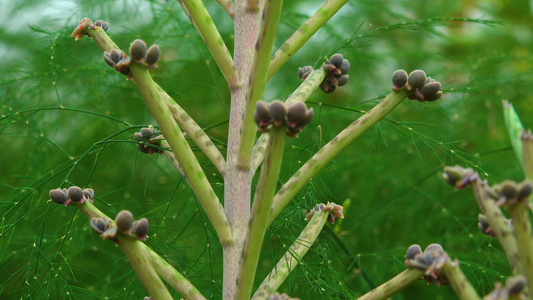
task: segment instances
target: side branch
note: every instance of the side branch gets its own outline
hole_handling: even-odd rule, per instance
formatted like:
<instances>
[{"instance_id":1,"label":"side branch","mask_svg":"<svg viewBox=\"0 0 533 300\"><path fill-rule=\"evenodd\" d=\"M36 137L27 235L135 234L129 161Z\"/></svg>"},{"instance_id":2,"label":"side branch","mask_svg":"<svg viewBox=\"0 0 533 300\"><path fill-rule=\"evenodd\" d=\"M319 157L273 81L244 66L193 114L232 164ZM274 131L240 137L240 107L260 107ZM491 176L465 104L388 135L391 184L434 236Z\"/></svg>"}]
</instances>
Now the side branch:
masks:
<instances>
[{"instance_id":1,"label":"side branch","mask_svg":"<svg viewBox=\"0 0 533 300\"><path fill-rule=\"evenodd\" d=\"M352 142L383 118L407 97L407 93L404 89L400 91L388 94L381 102L346 128L321 149L302 166L281 188L275 197L270 213L269 224L271 223L289 202L307 183L313 177L333 159L337 155Z\"/></svg>"},{"instance_id":2,"label":"side branch","mask_svg":"<svg viewBox=\"0 0 533 300\"><path fill-rule=\"evenodd\" d=\"M148 71L144 66L131 64L130 68L138 88L154 118L159 126L166 140L175 154L182 169L185 174L189 184L197 197L218 234L222 244L233 241L233 236L225 215L221 204L209 183L202 169L188 144L183 134L174 120L170 112L165 104Z\"/></svg>"},{"instance_id":3,"label":"side branch","mask_svg":"<svg viewBox=\"0 0 533 300\"><path fill-rule=\"evenodd\" d=\"M235 15L234 10L234 5L232 1L230 0L216 0L216 1L228 14L233 20Z\"/></svg>"},{"instance_id":4,"label":"side branch","mask_svg":"<svg viewBox=\"0 0 533 300\"><path fill-rule=\"evenodd\" d=\"M270 273L264 280L252 298L255 300L261 300L268 299L270 295L274 294L277 290L290 274L294 270L316 240L327 220L329 212L322 210L317 213L315 213L309 222L295 241L279 261Z\"/></svg>"},{"instance_id":5,"label":"side branch","mask_svg":"<svg viewBox=\"0 0 533 300\"><path fill-rule=\"evenodd\" d=\"M401 290L407 286L420 279L424 276L424 272L416 269L406 269L388 281L384 283L362 296L357 299L360 300L370 300L387 299Z\"/></svg>"},{"instance_id":6,"label":"side branch","mask_svg":"<svg viewBox=\"0 0 533 300\"><path fill-rule=\"evenodd\" d=\"M267 77L269 79L307 42L328 20L338 12L338 10L346 4L349 0L328 0L318 11L306 21L299 28L280 48L272 57Z\"/></svg>"},{"instance_id":7,"label":"side branch","mask_svg":"<svg viewBox=\"0 0 533 300\"><path fill-rule=\"evenodd\" d=\"M218 149L203 130L188 114L184 109L180 106L158 85L154 81L154 84L168 108L171 112L173 117L178 124L204 153L223 176L226 162ZM114 49L121 50L106 33L101 27L96 29L86 29L85 31L96 43L103 51L109 52Z\"/></svg>"},{"instance_id":8,"label":"side branch","mask_svg":"<svg viewBox=\"0 0 533 300\"><path fill-rule=\"evenodd\" d=\"M322 68L312 71L307 77L300 85L289 97L285 102L288 107L289 105L298 102L305 102L318 87L326 77L326 71ZM265 151L269 138L269 133L267 132L262 134L256 143L253 149L252 156L252 163L251 167L252 173L253 175L263 160Z\"/></svg>"},{"instance_id":9,"label":"side branch","mask_svg":"<svg viewBox=\"0 0 533 300\"><path fill-rule=\"evenodd\" d=\"M230 89L238 88L239 81L237 72L232 57L214 23L212 19L201 0L178 0L188 15L191 21L203 39L206 45L209 49L226 80Z\"/></svg>"},{"instance_id":10,"label":"side branch","mask_svg":"<svg viewBox=\"0 0 533 300\"><path fill-rule=\"evenodd\" d=\"M255 195L248 229L243 250L237 285L237 294L236 298L241 300L250 299L258 261L263 242L264 236L267 226L269 210L271 206L277 183L280 171L284 147L286 126L271 128L272 137L268 145L267 154L264 167L262 168Z\"/></svg>"}]
</instances>

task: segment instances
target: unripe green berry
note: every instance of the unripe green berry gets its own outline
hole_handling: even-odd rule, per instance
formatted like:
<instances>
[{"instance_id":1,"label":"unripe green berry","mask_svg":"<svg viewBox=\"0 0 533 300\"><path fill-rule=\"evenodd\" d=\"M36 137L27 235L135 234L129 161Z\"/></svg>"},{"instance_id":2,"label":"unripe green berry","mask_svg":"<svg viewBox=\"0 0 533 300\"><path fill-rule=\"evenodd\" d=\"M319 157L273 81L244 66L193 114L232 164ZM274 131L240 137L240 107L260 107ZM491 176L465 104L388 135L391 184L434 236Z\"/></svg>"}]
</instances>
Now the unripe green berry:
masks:
<instances>
[{"instance_id":1,"label":"unripe green berry","mask_svg":"<svg viewBox=\"0 0 533 300\"><path fill-rule=\"evenodd\" d=\"M139 64L143 64L145 62L145 58L147 53L147 46L146 44L143 40L139 39L135 39L131 44L129 50L131 56L134 60L135 62Z\"/></svg>"},{"instance_id":2,"label":"unripe green berry","mask_svg":"<svg viewBox=\"0 0 533 300\"><path fill-rule=\"evenodd\" d=\"M420 70L415 70L410 73L408 77L408 84L413 88L418 88L422 87L425 83L426 79L426 75L424 71Z\"/></svg>"},{"instance_id":3,"label":"unripe green berry","mask_svg":"<svg viewBox=\"0 0 533 300\"><path fill-rule=\"evenodd\" d=\"M132 226L134 220L133 215L130 211L126 210L122 210L117 216L115 219L115 222L118 229L125 234L129 234L131 231Z\"/></svg>"}]
</instances>

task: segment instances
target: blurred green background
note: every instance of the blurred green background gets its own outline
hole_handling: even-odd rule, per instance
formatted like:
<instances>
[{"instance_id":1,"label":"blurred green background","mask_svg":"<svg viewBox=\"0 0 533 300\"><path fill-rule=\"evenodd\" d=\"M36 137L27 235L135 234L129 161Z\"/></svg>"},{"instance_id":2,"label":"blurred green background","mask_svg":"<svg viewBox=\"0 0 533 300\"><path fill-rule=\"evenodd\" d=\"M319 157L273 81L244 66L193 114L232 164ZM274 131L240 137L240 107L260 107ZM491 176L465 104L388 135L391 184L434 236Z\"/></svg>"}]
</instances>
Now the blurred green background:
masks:
<instances>
[{"instance_id":1,"label":"blurred green background","mask_svg":"<svg viewBox=\"0 0 533 300\"><path fill-rule=\"evenodd\" d=\"M403 270L405 249L412 244L441 243L450 255L461 260L464 272L481 295L490 292L493 281L504 281L511 271L499 243L476 230L478 209L470 190L455 191L440 178L443 165L458 164L473 167L492 182L524 179L504 128L501 99L510 99L526 128L532 128L533 60L533 5L528 1L351 1L268 82L265 100L284 99L299 85L298 67L317 63L336 49L351 61L350 83L330 95L317 91L308 101L317 114L299 139L288 139L280 184L286 181L318 149L390 91L390 75L397 69L422 69L442 84L446 96L434 103L404 102L377 126L359 138L303 189L268 231L256 281L256 287L304 227L306 210L319 202L352 200L338 234L329 224L300 266L279 290L304 299L354 299ZM104 63L101 50L87 37L77 42L69 37L78 20L85 16L110 22L108 33L124 51L136 37L161 46L162 56L153 78L193 116L223 150L227 139L229 91L216 65L176 1L5 1L0 1L0 92L1 106L0 133L2 177L0 188L0 299L142 299L146 294L120 249L91 231L88 220L73 207L64 208L49 201L48 190L73 185L94 188L97 206L111 217L124 208L132 211L137 218L148 217L151 225L147 244L170 261L209 298L221 299L222 250L211 226L185 182L163 156L141 155L133 141L133 132L154 123L135 86ZM285 1L275 46L276 50L324 1ZM435 287L420 280L392 299L456 299L450 286ZM233 23L214 1L204 0L231 52L233 47ZM224 183L204 156L197 154L221 200Z\"/></svg>"}]
</instances>

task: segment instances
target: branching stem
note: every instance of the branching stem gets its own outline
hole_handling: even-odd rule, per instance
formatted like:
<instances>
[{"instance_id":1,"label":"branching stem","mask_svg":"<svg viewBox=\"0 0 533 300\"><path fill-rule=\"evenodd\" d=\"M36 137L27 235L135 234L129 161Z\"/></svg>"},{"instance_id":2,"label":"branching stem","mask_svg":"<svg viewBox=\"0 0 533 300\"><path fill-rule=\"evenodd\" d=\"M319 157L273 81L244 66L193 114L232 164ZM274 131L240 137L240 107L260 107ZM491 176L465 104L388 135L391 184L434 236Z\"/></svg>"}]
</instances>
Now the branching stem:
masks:
<instances>
[{"instance_id":1,"label":"branching stem","mask_svg":"<svg viewBox=\"0 0 533 300\"><path fill-rule=\"evenodd\" d=\"M448 259L442 268L442 270L452 285L459 299L464 300L481 300L480 296L478 295L476 291L472 286L461 270L459 266L459 261L452 262L451 259Z\"/></svg>"},{"instance_id":2,"label":"branching stem","mask_svg":"<svg viewBox=\"0 0 533 300\"><path fill-rule=\"evenodd\" d=\"M509 206L509 210L513 225L514 233L520 255L520 257L524 271L523 275L528 279L528 287L529 291L533 291L533 236L531 228L531 224L528 213L529 210L527 205L529 201L525 202L519 201L519 202Z\"/></svg>"},{"instance_id":3,"label":"branching stem","mask_svg":"<svg viewBox=\"0 0 533 300\"><path fill-rule=\"evenodd\" d=\"M347 0L329 0L307 20L301 25L298 29L276 52L272 57L269 68L267 78L271 78L306 42L333 16L349 1Z\"/></svg>"},{"instance_id":4,"label":"branching stem","mask_svg":"<svg viewBox=\"0 0 533 300\"><path fill-rule=\"evenodd\" d=\"M388 281L382 284L359 298L357 300L378 300L387 299L404 288L416 281L420 279L424 276L424 272L419 270L413 269L406 269Z\"/></svg>"},{"instance_id":5,"label":"branching stem","mask_svg":"<svg viewBox=\"0 0 533 300\"><path fill-rule=\"evenodd\" d=\"M320 85L326 76L326 71L322 68L312 71L304 81L300 85L289 97L285 102L286 106L297 102L305 102L311 95ZM251 169L253 175L261 163L264 157L264 153L269 139L269 133L263 133L258 140L255 145L253 149L252 156L252 165Z\"/></svg>"},{"instance_id":6,"label":"branching stem","mask_svg":"<svg viewBox=\"0 0 533 300\"><path fill-rule=\"evenodd\" d=\"M236 88L239 83L239 79L232 57L214 23L212 19L201 0L179 0L186 12L207 46L225 78L230 89Z\"/></svg>"},{"instance_id":7,"label":"branching stem","mask_svg":"<svg viewBox=\"0 0 533 300\"><path fill-rule=\"evenodd\" d=\"M274 294L277 290L290 274L294 270L316 240L325 225L329 212L321 211L315 213L309 222L295 241L279 261L270 273L264 280L252 298L254 300L267 300L270 295Z\"/></svg>"},{"instance_id":8,"label":"branching stem","mask_svg":"<svg viewBox=\"0 0 533 300\"><path fill-rule=\"evenodd\" d=\"M216 231L222 244L233 242L233 237L222 206L207 179L199 163L178 126L172 116L155 85L146 67L132 63L130 67L135 82L145 102L162 132L165 139L169 144L181 167L186 177L188 182L208 216Z\"/></svg>"},{"instance_id":9,"label":"branching stem","mask_svg":"<svg viewBox=\"0 0 533 300\"><path fill-rule=\"evenodd\" d=\"M346 128L321 149L302 166L281 188L275 196L271 210L268 225L272 222L289 202L309 181L313 177L333 159L337 155L353 141L383 118L405 99L407 94L403 89L397 93L393 92L389 94L377 105Z\"/></svg>"},{"instance_id":10,"label":"branching stem","mask_svg":"<svg viewBox=\"0 0 533 300\"><path fill-rule=\"evenodd\" d=\"M261 171L255 195L249 224L242 255L237 286L237 295L235 299L240 300L250 299L253 284L260 252L263 244L264 235L266 231L269 211L275 193L277 181L279 176L283 154L286 129L284 125L280 127L274 127L270 130L272 135L267 148L267 152L264 164Z\"/></svg>"}]
</instances>

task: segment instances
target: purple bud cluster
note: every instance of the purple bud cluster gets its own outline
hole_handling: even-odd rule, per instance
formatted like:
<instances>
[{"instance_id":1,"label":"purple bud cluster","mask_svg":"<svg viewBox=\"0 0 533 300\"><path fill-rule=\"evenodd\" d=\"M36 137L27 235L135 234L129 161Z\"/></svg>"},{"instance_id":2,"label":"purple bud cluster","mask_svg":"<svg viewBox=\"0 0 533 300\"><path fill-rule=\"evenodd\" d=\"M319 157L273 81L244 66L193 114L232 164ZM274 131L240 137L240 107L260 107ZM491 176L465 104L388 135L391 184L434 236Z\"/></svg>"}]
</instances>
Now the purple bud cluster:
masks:
<instances>
[{"instance_id":1,"label":"purple bud cluster","mask_svg":"<svg viewBox=\"0 0 533 300\"><path fill-rule=\"evenodd\" d=\"M529 205L529 196L531 195L533 187L530 181L524 181L520 183L510 180L506 180L501 183L492 187L489 191L489 195L495 200L497 205L506 207L514 205L518 203L524 203Z\"/></svg>"},{"instance_id":2,"label":"purple bud cluster","mask_svg":"<svg viewBox=\"0 0 533 300\"><path fill-rule=\"evenodd\" d=\"M307 109L306 105L301 102L293 103L287 107L284 103L276 99L275 101L268 103L258 100L254 114L254 119L260 132L268 132L272 126L287 126L287 135L291 137L296 137L311 120L314 114L313 108Z\"/></svg>"},{"instance_id":3,"label":"purple bud cluster","mask_svg":"<svg viewBox=\"0 0 533 300\"><path fill-rule=\"evenodd\" d=\"M123 210L116 216L114 223L106 217L96 218L91 218L91 225L92 229L105 239L109 239L118 243L117 234L119 232L126 235L132 235L141 240L145 240L149 225L147 218L142 218L138 220L134 220L133 214L127 210Z\"/></svg>"},{"instance_id":4,"label":"purple bud cluster","mask_svg":"<svg viewBox=\"0 0 533 300\"><path fill-rule=\"evenodd\" d=\"M132 77L130 66L131 61L130 57L127 56L125 52L120 50L114 49L113 50L104 52L104 60L109 66L113 67L117 71L123 74L128 78Z\"/></svg>"},{"instance_id":5,"label":"purple bud cluster","mask_svg":"<svg viewBox=\"0 0 533 300\"><path fill-rule=\"evenodd\" d=\"M453 167L447 166L445 167L443 177L449 184L453 186L457 189L462 189L468 186L473 182L479 179L478 174L474 172L471 168L464 168L457 165Z\"/></svg>"},{"instance_id":6,"label":"purple bud cluster","mask_svg":"<svg viewBox=\"0 0 533 300\"><path fill-rule=\"evenodd\" d=\"M153 127L146 127L141 129L141 131L134 134L134 138L137 143L139 150L143 153L152 154L157 153L162 154L164 151L153 146L159 146L159 142L162 137Z\"/></svg>"},{"instance_id":7,"label":"purple bud cluster","mask_svg":"<svg viewBox=\"0 0 533 300\"><path fill-rule=\"evenodd\" d=\"M82 204L88 201L93 204L94 191L89 188L83 190L76 186L71 186L68 190L59 188L50 190L49 194L52 200L57 203L65 206L65 207L70 205L75 202Z\"/></svg>"},{"instance_id":8,"label":"purple bud cluster","mask_svg":"<svg viewBox=\"0 0 533 300\"><path fill-rule=\"evenodd\" d=\"M416 244L410 246L407 251L405 265L410 269L416 269L425 272L424 279L429 283L434 283L438 286L443 285L449 285L450 283L448 279L442 271L441 269L449 258L443 250L442 246L438 244L430 244L422 253L421 247Z\"/></svg>"},{"instance_id":9,"label":"purple bud cluster","mask_svg":"<svg viewBox=\"0 0 533 300\"><path fill-rule=\"evenodd\" d=\"M440 92L441 84L430 77L427 77L424 71L418 70L413 71L408 75L405 70L398 70L393 73L392 80L393 83L392 90L396 92L403 88L408 92L408 98L412 100L417 100L421 102L438 100L442 95L442 90Z\"/></svg>"},{"instance_id":10,"label":"purple bud cluster","mask_svg":"<svg viewBox=\"0 0 533 300\"><path fill-rule=\"evenodd\" d=\"M334 224L336 220L345 218L344 217L343 212L343 208L342 206L332 202L328 202L327 204L319 203L321 204L316 204L314 208L306 215L306 220L311 220L311 219L316 212L324 211L325 212L329 212L327 219L329 223Z\"/></svg>"},{"instance_id":11,"label":"purple bud cluster","mask_svg":"<svg viewBox=\"0 0 533 300\"><path fill-rule=\"evenodd\" d=\"M76 41L80 39L85 35L89 35L86 33L86 29L91 29L95 30L99 28L101 28L105 31L107 31L108 27L108 23L103 21L104 20L99 20L93 23L92 20L86 17L87 18L81 19L71 35L71 38L75 36L75 41Z\"/></svg>"},{"instance_id":12,"label":"purple bud cluster","mask_svg":"<svg viewBox=\"0 0 533 300\"><path fill-rule=\"evenodd\" d=\"M136 64L142 64L146 63L148 68L152 69L157 68L157 62L160 56L160 49L158 45L153 45L147 49L147 45L144 41L140 39L136 39L135 41L130 44L130 55L133 59Z\"/></svg>"},{"instance_id":13,"label":"purple bud cluster","mask_svg":"<svg viewBox=\"0 0 533 300\"><path fill-rule=\"evenodd\" d=\"M508 278L504 287L500 282L496 282L492 291L483 298L485 300L492 300L515 299L526 299L526 292L527 278L522 275L512 277Z\"/></svg>"}]
</instances>

